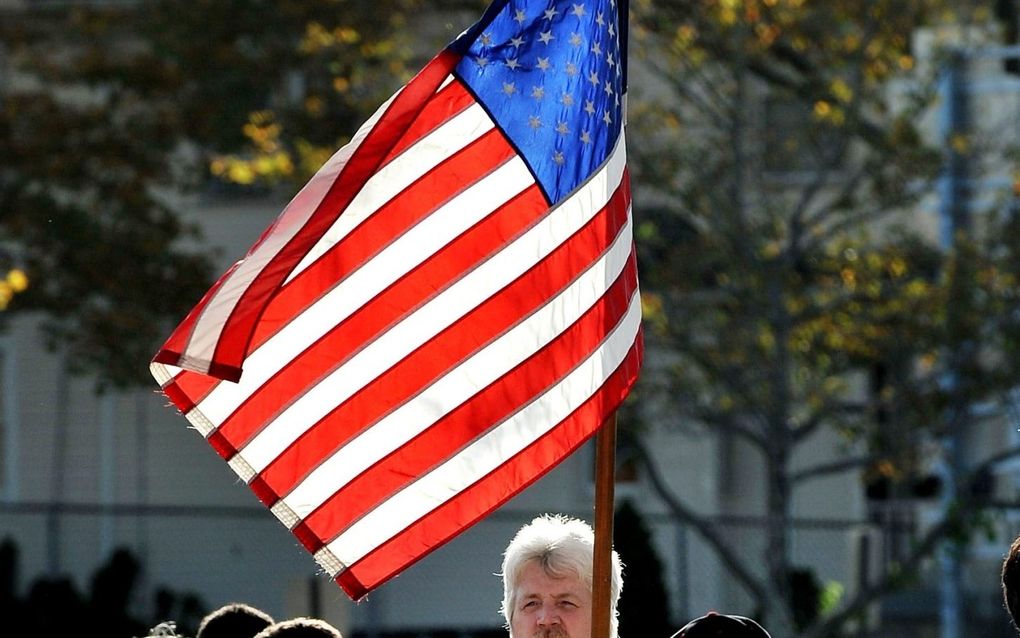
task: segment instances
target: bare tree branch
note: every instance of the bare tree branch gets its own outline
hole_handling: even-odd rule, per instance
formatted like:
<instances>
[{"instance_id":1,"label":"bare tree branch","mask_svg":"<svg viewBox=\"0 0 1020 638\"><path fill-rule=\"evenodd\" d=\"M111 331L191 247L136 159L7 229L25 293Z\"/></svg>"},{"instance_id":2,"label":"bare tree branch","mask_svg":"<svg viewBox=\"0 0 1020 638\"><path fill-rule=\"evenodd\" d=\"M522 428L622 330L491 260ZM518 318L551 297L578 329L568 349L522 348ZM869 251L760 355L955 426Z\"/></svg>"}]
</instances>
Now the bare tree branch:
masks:
<instances>
[{"instance_id":1,"label":"bare tree branch","mask_svg":"<svg viewBox=\"0 0 1020 638\"><path fill-rule=\"evenodd\" d=\"M840 473L866 466L879 458L879 455L870 454L845 458L829 463L820 464L809 467L790 474L789 481L793 485L822 477L828 475Z\"/></svg>"},{"instance_id":2,"label":"bare tree branch","mask_svg":"<svg viewBox=\"0 0 1020 638\"><path fill-rule=\"evenodd\" d=\"M636 453L636 458L644 465L653 488L666 504L677 519L693 528L713 549L727 569L747 591L759 606L764 606L767 599L766 589L763 583L746 567L746 563L722 540L714 526L707 520L684 505L667 484L643 441L639 437L621 431L621 436Z\"/></svg>"},{"instance_id":3,"label":"bare tree branch","mask_svg":"<svg viewBox=\"0 0 1020 638\"><path fill-rule=\"evenodd\" d=\"M692 419L718 430L731 434L745 440L761 451L765 452L766 440L762 435L749 427L742 425L735 416L731 418L724 417L716 410L689 409L688 414Z\"/></svg>"},{"instance_id":4,"label":"bare tree branch","mask_svg":"<svg viewBox=\"0 0 1020 638\"><path fill-rule=\"evenodd\" d=\"M825 424L832 424L838 417L850 415L863 415L867 406L860 402L842 400L830 396L825 399L821 406L812 411L811 415L803 420L793 430L793 438L796 444L804 441L816 432Z\"/></svg>"}]
</instances>

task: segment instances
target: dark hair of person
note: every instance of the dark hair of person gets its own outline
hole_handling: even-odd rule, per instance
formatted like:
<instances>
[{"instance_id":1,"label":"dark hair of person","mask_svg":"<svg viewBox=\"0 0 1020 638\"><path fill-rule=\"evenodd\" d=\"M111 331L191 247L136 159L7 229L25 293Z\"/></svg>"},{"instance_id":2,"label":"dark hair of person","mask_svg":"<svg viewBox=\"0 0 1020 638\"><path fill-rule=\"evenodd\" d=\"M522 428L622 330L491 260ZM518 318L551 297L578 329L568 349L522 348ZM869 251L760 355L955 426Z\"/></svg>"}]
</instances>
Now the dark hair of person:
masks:
<instances>
[{"instance_id":1,"label":"dark hair of person","mask_svg":"<svg viewBox=\"0 0 1020 638\"><path fill-rule=\"evenodd\" d=\"M274 620L270 615L252 606L242 603L232 603L224 606L203 617L195 638L251 638L267 627L273 624Z\"/></svg>"},{"instance_id":2,"label":"dark hair of person","mask_svg":"<svg viewBox=\"0 0 1020 638\"><path fill-rule=\"evenodd\" d=\"M1005 605L1015 627L1020 631L1020 535L1013 542L1002 565L1001 579L1003 596Z\"/></svg>"}]
</instances>

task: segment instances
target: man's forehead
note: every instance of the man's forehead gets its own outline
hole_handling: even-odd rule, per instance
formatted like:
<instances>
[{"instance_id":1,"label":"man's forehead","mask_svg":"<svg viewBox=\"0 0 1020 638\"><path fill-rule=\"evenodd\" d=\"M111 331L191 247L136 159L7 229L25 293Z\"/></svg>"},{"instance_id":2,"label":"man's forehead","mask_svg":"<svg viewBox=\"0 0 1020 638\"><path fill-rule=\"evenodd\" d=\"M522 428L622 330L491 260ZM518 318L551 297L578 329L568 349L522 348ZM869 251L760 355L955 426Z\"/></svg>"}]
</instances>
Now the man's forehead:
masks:
<instances>
[{"instance_id":1,"label":"man's forehead","mask_svg":"<svg viewBox=\"0 0 1020 638\"><path fill-rule=\"evenodd\" d=\"M539 598L545 595L555 598L562 598L582 596L586 591L576 587L571 587L568 589L548 591L537 589L530 589L521 587L519 597L524 599L531 598Z\"/></svg>"},{"instance_id":2,"label":"man's forehead","mask_svg":"<svg viewBox=\"0 0 1020 638\"><path fill-rule=\"evenodd\" d=\"M518 595L522 597L536 597L542 595L550 595L554 597L581 596L589 593L586 585L578 575L572 572L564 574L550 574L541 564L533 563L525 567L518 582Z\"/></svg>"}]
</instances>

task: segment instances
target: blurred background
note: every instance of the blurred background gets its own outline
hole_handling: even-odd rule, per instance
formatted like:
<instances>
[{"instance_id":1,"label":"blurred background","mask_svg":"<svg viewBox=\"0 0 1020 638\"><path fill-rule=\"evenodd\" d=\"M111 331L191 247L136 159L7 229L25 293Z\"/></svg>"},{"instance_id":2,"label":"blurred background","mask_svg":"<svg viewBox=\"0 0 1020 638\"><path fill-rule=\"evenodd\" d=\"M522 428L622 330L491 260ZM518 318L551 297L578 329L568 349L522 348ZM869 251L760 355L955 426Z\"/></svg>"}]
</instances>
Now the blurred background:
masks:
<instances>
[{"instance_id":1,"label":"blurred background","mask_svg":"<svg viewBox=\"0 0 1020 638\"><path fill-rule=\"evenodd\" d=\"M999 565L1020 524L1020 6L1013 0L632 0L628 136L648 354L639 386L620 413L615 544L627 566L621 609L621 636L663 636L711 609L757 617L777 636L1002 637L1014 635L999 592ZM26 635L55 636L83 630L138 637L166 619L191 636L202 614L230 601L248 602L278 617L323 616L354 638L505 636L499 611L501 551L518 526L545 510L592 518L593 452L587 446L506 506L357 604L350 602L158 391L146 368L159 345L223 270L240 258L303 183L411 73L479 16L485 3L472 0L0 0L0 617Z\"/></svg>"}]
</instances>

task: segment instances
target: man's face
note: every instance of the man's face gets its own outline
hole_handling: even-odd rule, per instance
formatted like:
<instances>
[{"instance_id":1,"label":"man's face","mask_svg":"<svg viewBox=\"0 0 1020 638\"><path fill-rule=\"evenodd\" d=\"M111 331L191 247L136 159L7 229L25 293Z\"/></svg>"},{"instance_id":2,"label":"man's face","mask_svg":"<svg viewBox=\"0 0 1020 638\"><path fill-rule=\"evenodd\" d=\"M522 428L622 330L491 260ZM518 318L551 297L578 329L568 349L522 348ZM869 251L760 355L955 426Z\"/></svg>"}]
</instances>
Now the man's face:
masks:
<instances>
[{"instance_id":1,"label":"man's face","mask_svg":"<svg viewBox=\"0 0 1020 638\"><path fill-rule=\"evenodd\" d=\"M550 577L538 562L532 561L525 565L517 586L515 606L511 613L510 638L591 638L591 593L582 580L575 575L558 578Z\"/></svg>"}]
</instances>

